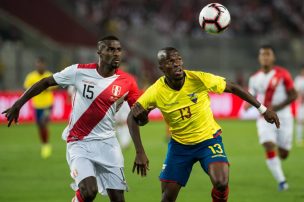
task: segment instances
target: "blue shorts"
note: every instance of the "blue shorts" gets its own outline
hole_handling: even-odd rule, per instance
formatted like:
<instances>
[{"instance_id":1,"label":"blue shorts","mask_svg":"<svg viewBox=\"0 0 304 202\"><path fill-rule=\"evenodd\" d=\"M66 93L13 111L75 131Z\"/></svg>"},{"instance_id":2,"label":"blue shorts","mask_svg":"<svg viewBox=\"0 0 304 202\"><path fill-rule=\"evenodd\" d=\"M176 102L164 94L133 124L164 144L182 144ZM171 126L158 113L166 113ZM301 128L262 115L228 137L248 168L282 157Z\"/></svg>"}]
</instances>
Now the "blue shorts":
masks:
<instances>
[{"instance_id":1,"label":"blue shorts","mask_svg":"<svg viewBox=\"0 0 304 202\"><path fill-rule=\"evenodd\" d=\"M224 146L222 142L222 137L218 135L213 138L194 145L184 145L179 143L172 139L170 141L168 144L168 149L167 156L162 169L160 176L160 180L166 182L174 182L180 184L181 186L185 186L189 178L193 165L198 161L200 162L201 166L208 175L208 168L209 164L216 162L220 162L229 163L225 153Z\"/></svg>"},{"instance_id":2,"label":"blue shorts","mask_svg":"<svg viewBox=\"0 0 304 202\"><path fill-rule=\"evenodd\" d=\"M46 120L47 121L49 120L51 113L52 107L48 107L48 108L39 109L35 109L35 117L36 121L38 124L41 123Z\"/></svg>"}]
</instances>

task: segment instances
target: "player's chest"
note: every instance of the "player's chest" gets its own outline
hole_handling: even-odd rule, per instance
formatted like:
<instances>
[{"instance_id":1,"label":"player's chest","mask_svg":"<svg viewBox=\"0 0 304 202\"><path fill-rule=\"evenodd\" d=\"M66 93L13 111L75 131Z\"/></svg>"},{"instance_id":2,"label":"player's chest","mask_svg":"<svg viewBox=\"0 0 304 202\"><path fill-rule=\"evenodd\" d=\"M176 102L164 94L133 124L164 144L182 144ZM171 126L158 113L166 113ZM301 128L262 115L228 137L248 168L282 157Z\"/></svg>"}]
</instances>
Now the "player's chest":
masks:
<instances>
[{"instance_id":1,"label":"player's chest","mask_svg":"<svg viewBox=\"0 0 304 202\"><path fill-rule=\"evenodd\" d=\"M260 93L265 93L267 90L272 89L280 89L284 86L282 86L283 81L283 77L279 75L275 74L275 72L270 72L267 74L261 74L256 77L254 81L254 86L256 90Z\"/></svg>"},{"instance_id":2,"label":"player's chest","mask_svg":"<svg viewBox=\"0 0 304 202\"><path fill-rule=\"evenodd\" d=\"M198 92L194 89L192 90L184 90L179 92L173 91L165 91L158 95L161 95L157 101L158 108L167 113L168 113L180 110L187 107L192 106L198 105L203 99L208 99L208 94L205 92Z\"/></svg>"},{"instance_id":3,"label":"player's chest","mask_svg":"<svg viewBox=\"0 0 304 202\"><path fill-rule=\"evenodd\" d=\"M77 80L76 86L77 92L80 97L85 100L101 100L105 101L114 102L119 99L123 97L128 93L130 85L127 81L126 79L123 79L115 77L102 79L101 78L87 77L83 77L83 78Z\"/></svg>"}]
</instances>

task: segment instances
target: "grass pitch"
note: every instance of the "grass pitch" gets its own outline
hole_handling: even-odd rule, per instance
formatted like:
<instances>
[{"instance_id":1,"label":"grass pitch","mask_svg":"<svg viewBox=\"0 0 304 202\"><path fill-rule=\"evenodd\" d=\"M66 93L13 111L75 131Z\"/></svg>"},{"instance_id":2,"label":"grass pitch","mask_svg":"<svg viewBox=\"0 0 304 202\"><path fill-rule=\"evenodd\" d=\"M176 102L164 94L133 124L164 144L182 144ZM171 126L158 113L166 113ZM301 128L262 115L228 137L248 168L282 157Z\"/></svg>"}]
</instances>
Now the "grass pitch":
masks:
<instances>
[{"instance_id":1,"label":"grass pitch","mask_svg":"<svg viewBox=\"0 0 304 202\"><path fill-rule=\"evenodd\" d=\"M69 185L72 181L65 158L66 143L61 140L61 133L66 124L52 124L50 128L52 136L53 154L50 159L44 160L40 158L40 146L35 125L22 124L8 129L5 125L0 125L0 201L8 202L65 202L70 201L74 194ZM230 202L304 202L304 148L294 147L289 158L283 164L290 188L287 192L277 193L277 184L267 169L262 148L258 143L254 121L220 121L223 131L223 138L225 149L231 163L230 172ZM141 128L143 141L150 161L150 171L145 179L131 173L135 152L133 146L124 151L125 161L125 171L130 191L125 194L127 202L155 202L160 201L160 185L158 178L167 149L167 144L165 138L165 125L161 122L155 122ZM182 202L211 201L210 193L211 185L209 178L200 167L200 165L196 164L186 187L182 189L177 201ZM95 201L109 201L107 197L102 197L98 195Z\"/></svg>"}]
</instances>

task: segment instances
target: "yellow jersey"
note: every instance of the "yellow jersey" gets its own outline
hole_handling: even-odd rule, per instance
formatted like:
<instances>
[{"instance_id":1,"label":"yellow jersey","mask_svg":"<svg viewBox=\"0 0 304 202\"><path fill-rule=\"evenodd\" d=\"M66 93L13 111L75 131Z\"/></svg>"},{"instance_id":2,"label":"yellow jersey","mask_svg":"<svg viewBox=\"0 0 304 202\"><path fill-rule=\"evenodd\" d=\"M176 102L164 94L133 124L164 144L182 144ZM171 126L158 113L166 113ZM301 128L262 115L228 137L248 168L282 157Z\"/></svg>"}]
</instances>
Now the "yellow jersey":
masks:
<instances>
[{"instance_id":1,"label":"yellow jersey","mask_svg":"<svg viewBox=\"0 0 304 202\"><path fill-rule=\"evenodd\" d=\"M163 116L169 127L173 139L182 144L196 144L206 140L211 139L216 132L221 129L214 119L210 104L209 92L218 93L223 93L226 87L226 83L225 78L208 73L197 71L184 70L186 75L183 87L178 91L171 88L165 83L165 78L164 76L159 79L151 86L144 93L137 101L147 110L154 108L159 108Z\"/></svg>"},{"instance_id":2,"label":"yellow jersey","mask_svg":"<svg viewBox=\"0 0 304 202\"><path fill-rule=\"evenodd\" d=\"M34 108L39 109L47 108L52 106L54 99L53 94L51 89L48 89L42 92L38 95L32 98L32 103ZM30 72L26 77L24 84L24 88L27 89L29 88L37 82L44 78L48 77L52 75L52 73L48 71L46 71L42 74L41 74L36 71L32 71L34 72Z\"/></svg>"}]
</instances>

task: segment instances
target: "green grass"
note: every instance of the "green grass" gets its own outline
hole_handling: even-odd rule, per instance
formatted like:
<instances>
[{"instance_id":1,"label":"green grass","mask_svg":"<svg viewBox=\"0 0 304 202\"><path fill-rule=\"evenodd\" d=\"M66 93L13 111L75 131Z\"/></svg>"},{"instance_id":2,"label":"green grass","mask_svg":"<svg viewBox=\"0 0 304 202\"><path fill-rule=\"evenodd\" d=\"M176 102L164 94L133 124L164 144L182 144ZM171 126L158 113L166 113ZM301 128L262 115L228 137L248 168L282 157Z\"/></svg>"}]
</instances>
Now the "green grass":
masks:
<instances>
[{"instance_id":1,"label":"green grass","mask_svg":"<svg viewBox=\"0 0 304 202\"><path fill-rule=\"evenodd\" d=\"M47 160L40 159L40 147L37 135L36 127L33 125L22 124L8 129L5 125L0 125L0 201L21 202L63 202L70 201L74 193L68 186L72 181L69 174L69 169L65 159L65 142L61 140L61 133L65 125L63 124L51 124L51 141L54 149L53 156ZM284 169L290 185L290 190L282 193L277 193L277 185L267 169L265 164L264 153L257 140L255 123L250 121L241 122L239 121L220 121L223 128L223 139L226 151L231 164L230 175L230 202L299 202L304 201L304 162L303 157L304 153L304 149L294 147L288 160L283 163ZM124 152L125 158L125 170L130 191L125 194L127 202L137 202L141 201L150 202L160 201L160 184L158 180L158 176L166 153L167 147L164 136L165 130L163 123L151 123L141 129L146 151L150 161L150 170L149 175L145 178L140 177L131 173L135 153L133 147L130 148ZM202 170L198 164L196 164L186 187L182 189L177 201L181 202L204 201L211 201L210 195L211 185L208 177ZM96 201L108 201L108 198L98 195Z\"/></svg>"}]
</instances>

